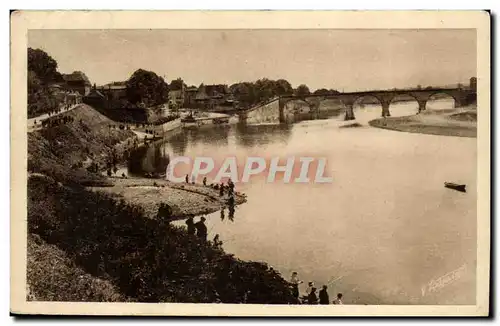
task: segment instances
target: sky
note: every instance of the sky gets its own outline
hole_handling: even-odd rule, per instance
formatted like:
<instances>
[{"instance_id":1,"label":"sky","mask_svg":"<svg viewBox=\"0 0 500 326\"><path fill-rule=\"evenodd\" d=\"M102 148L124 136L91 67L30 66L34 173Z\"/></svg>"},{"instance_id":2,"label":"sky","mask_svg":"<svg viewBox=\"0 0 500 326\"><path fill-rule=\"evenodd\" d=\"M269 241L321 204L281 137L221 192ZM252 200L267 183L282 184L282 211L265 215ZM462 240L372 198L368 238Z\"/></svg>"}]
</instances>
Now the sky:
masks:
<instances>
[{"instance_id":1,"label":"sky","mask_svg":"<svg viewBox=\"0 0 500 326\"><path fill-rule=\"evenodd\" d=\"M300 84L307 84L311 91L320 88L335 89L341 91L355 91L424 86L440 86L461 83L468 84L470 77L476 76L476 30L268 30L164 30L30 30L28 36L28 47L43 49L57 61L59 72L68 73L76 70L83 71L94 84L101 85L111 82L127 80L134 71L140 68L152 71L165 78L168 82L181 76L188 85L211 84L230 84L243 81L254 81L260 78L287 79L295 88Z\"/></svg>"}]
</instances>

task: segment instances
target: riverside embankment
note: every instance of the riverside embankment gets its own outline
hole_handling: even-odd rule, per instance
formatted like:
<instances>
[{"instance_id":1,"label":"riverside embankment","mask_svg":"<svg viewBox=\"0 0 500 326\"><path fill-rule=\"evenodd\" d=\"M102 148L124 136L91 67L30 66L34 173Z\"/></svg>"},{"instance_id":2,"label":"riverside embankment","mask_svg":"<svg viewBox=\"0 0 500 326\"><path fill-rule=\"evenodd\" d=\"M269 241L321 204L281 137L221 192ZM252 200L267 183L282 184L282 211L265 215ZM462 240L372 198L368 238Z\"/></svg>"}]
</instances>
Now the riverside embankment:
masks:
<instances>
[{"instance_id":1,"label":"riverside embankment","mask_svg":"<svg viewBox=\"0 0 500 326\"><path fill-rule=\"evenodd\" d=\"M165 203L172 207L172 220L184 219L189 215L202 215L216 212L228 206L227 189L224 196L220 196L219 191L209 186L205 186L198 184L180 184L160 179L128 178L130 179L114 178L108 178L112 185L105 187L90 187L95 191L100 191L118 196L123 199L128 203L142 207L146 216L151 218L155 218L160 204ZM235 200L234 205L239 205L246 202L246 196L241 193L236 193L234 197Z\"/></svg>"},{"instance_id":2,"label":"riverside embankment","mask_svg":"<svg viewBox=\"0 0 500 326\"><path fill-rule=\"evenodd\" d=\"M179 215L211 212L220 207L223 201L215 190L194 185L175 185L160 181L106 178L97 171L91 172L83 167L83 162L107 162L116 146L122 146L135 136L131 131L108 127L112 122L85 105L66 114L73 114L75 119L63 124L28 133L28 164L30 175L28 179L28 252L27 277L28 300L41 301L105 301L223 303L287 304L293 301L288 284L279 274L264 263L240 260L225 252L218 242L204 241L188 235L184 229L154 218L156 202L165 199ZM106 185L105 191L88 190L101 185ZM148 202L126 200L143 196ZM236 203L244 202L244 196L236 196Z\"/></svg>"}]
</instances>

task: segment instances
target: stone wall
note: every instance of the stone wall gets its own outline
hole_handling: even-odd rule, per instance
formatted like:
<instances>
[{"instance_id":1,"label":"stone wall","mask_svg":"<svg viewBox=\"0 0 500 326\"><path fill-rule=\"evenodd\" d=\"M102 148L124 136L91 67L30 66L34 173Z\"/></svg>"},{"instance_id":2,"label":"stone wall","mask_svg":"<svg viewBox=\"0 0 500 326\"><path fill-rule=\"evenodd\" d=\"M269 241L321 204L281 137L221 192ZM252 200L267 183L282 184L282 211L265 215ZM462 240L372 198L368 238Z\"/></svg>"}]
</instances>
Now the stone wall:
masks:
<instances>
[{"instance_id":1,"label":"stone wall","mask_svg":"<svg viewBox=\"0 0 500 326\"><path fill-rule=\"evenodd\" d=\"M280 123L279 116L280 118L279 105L279 101L278 100L259 107L250 111L246 113L246 123L249 124L276 123Z\"/></svg>"}]
</instances>

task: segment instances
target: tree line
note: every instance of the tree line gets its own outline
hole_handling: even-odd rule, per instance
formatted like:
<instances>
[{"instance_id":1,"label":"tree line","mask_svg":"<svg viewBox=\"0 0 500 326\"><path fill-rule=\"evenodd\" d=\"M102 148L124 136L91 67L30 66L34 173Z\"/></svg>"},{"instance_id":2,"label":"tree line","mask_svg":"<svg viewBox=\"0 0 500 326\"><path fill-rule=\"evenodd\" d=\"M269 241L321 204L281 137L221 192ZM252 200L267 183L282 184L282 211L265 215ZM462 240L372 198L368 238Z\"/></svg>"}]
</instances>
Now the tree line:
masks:
<instances>
[{"instance_id":1,"label":"tree line","mask_svg":"<svg viewBox=\"0 0 500 326\"><path fill-rule=\"evenodd\" d=\"M230 89L232 94L242 107L246 107L267 101L278 96L290 95L305 96L312 94L317 95L326 95L339 93L336 91L331 89L329 90L324 88L315 90L313 93L307 85L303 84L294 89L288 80L282 79L274 80L266 78L262 78L254 82L241 82L230 85Z\"/></svg>"},{"instance_id":2,"label":"tree line","mask_svg":"<svg viewBox=\"0 0 500 326\"><path fill-rule=\"evenodd\" d=\"M59 105L57 98L51 94L48 87L50 83L63 81L63 77L57 70L57 62L45 52L43 50L28 48L28 78L27 82L28 90L28 117L33 117L56 110Z\"/></svg>"},{"instance_id":3,"label":"tree line","mask_svg":"<svg viewBox=\"0 0 500 326\"><path fill-rule=\"evenodd\" d=\"M339 93L335 90L322 88L311 92L309 87L303 83L294 89L289 81L282 79L273 80L266 78L262 78L252 82L241 82L235 83L229 86L230 93L239 104L240 107L246 107L267 101L277 96L290 95L304 96L312 94L317 95L331 95ZM170 85L161 77L153 72L138 69L127 82L127 92L128 100L134 104L142 101L147 107L168 102L168 90L180 90L188 87L182 78L178 78L171 81Z\"/></svg>"}]
</instances>

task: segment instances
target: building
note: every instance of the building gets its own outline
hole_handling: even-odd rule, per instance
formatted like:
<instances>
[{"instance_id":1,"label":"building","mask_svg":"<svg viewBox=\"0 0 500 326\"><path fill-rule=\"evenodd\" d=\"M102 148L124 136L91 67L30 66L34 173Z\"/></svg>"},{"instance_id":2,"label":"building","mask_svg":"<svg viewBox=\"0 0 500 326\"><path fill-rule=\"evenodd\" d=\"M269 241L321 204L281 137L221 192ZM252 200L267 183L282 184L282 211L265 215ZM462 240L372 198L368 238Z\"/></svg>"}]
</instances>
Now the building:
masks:
<instances>
[{"instance_id":1,"label":"building","mask_svg":"<svg viewBox=\"0 0 500 326\"><path fill-rule=\"evenodd\" d=\"M53 83L48 85L48 88L51 93L56 93L64 91L64 87L65 88L62 84L58 83Z\"/></svg>"},{"instance_id":2,"label":"building","mask_svg":"<svg viewBox=\"0 0 500 326\"><path fill-rule=\"evenodd\" d=\"M84 97L83 102L91 106L98 108L102 108L106 106L107 105L106 96L96 89L95 85Z\"/></svg>"},{"instance_id":3,"label":"building","mask_svg":"<svg viewBox=\"0 0 500 326\"><path fill-rule=\"evenodd\" d=\"M97 90L105 96L108 100L115 101L126 99L127 95L127 91L126 82L114 82L101 86L97 87Z\"/></svg>"},{"instance_id":4,"label":"building","mask_svg":"<svg viewBox=\"0 0 500 326\"><path fill-rule=\"evenodd\" d=\"M76 91L72 91L72 92L67 93L66 100L66 104L71 105L78 104L83 102L83 98L81 94L80 93Z\"/></svg>"},{"instance_id":5,"label":"building","mask_svg":"<svg viewBox=\"0 0 500 326\"><path fill-rule=\"evenodd\" d=\"M82 95L78 91L70 90L66 90L64 86L58 83L53 83L48 86L49 90L54 97L56 99L60 106L64 106L77 104L82 103Z\"/></svg>"},{"instance_id":6,"label":"building","mask_svg":"<svg viewBox=\"0 0 500 326\"><path fill-rule=\"evenodd\" d=\"M197 108L209 110L220 109L223 105L224 107L231 106L232 108L234 100L228 86L220 84L216 85L202 85L198 89L194 99Z\"/></svg>"},{"instance_id":7,"label":"building","mask_svg":"<svg viewBox=\"0 0 500 326\"><path fill-rule=\"evenodd\" d=\"M171 90L168 93L168 101L169 107L174 108L180 108L184 106L186 89L184 85L182 85L181 89Z\"/></svg>"},{"instance_id":8,"label":"building","mask_svg":"<svg viewBox=\"0 0 500 326\"><path fill-rule=\"evenodd\" d=\"M85 96L90 93L91 88L91 84L88 78L84 73L79 71L76 71L70 74L63 74L63 78L65 82L65 88L70 91L78 91L81 95Z\"/></svg>"},{"instance_id":9,"label":"building","mask_svg":"<svg viewBox=\"0 0 500 326\"><path fill-rule=\"evenodd\" d=\"M227 85L223 85L219 84L220 85L209 85L203 86L204 90L204 91L207 95L213 99L223 99L230 94L229 88Z\"/></svg>"},{"instance_id":10,"label":"building","mask_svg":"<svg viewBox=\"0 0 500 326\"><path fill-rule=\"evenodd\" d=\"M184 102L183 106L187 108L193 108L196 106L196 102L195 99L198 92L198 88L194 86L189 86L191 87L187 87L184 92Z\"/></svg>"}]
</instances>

